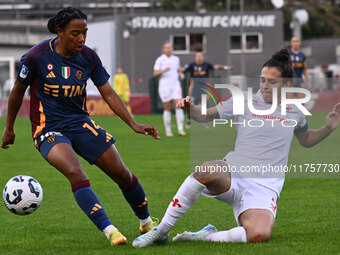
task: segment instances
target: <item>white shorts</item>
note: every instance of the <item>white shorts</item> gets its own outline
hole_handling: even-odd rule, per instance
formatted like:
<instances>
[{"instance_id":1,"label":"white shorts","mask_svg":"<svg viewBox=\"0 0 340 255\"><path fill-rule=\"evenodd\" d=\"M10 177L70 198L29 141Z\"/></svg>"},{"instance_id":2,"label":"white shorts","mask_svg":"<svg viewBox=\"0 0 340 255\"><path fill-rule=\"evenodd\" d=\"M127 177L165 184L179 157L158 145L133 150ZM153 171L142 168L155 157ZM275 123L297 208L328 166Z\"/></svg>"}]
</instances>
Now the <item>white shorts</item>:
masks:
<instances>
[{"instance_id":1,"label":"white shorts","mask_svg":"<svg viewBox=\"0 0 340 255\"><path fill-rule=\"evenodd\" d=\"M174 83L176 84L164 84L160 83L158 91L162 102L164 103L167 102L177 99L181 99L182 97L182 90L179 82Z\"/></svg>"},{"instance_id":2,"label":"white shorts","mask_svg":"<svg viewBox=\"0 0 340 255\"><path fill-rule=\"evenodd\" d=\"M206 188L203 190L202 195L215 198L218 200L225 202L232 206L233 210L234 216L239 226L241 226L239 219L240 214L245 211L249 209L264 209L269 210L276 218L277 206L276 202L278 197L277 193L270 189L246 178L231 178L231 184L230 189L226 192L219 195L211 195Z\"/></svg>"}]
</instances>

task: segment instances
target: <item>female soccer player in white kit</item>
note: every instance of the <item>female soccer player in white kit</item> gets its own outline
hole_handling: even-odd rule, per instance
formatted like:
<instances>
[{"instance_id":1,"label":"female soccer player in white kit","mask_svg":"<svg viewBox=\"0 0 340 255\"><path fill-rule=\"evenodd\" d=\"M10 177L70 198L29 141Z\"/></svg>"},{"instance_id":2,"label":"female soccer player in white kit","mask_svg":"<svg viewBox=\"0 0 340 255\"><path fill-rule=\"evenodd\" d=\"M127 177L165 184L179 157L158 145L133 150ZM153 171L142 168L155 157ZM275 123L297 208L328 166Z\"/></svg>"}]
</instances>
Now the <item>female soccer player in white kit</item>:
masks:
<instances>
[{"instance_id":1,"label":"female soccer player in white kit","mask_svg":"<svg viewBox=\"0 0 340 255\"><path fill-rule=\"evenodd\" d=\"M227 231L218 231L214 226L210 225L195 233L185 232L174 237L172 241L193 241L197 240L219 242L264 242L270 238L277 210L276 202L282 189L284 181L284 174L261 177L261 173L255 178L251 178L240 171L242 166L258 166L262 165L281 166L286 166L291 143L294 133L302 146L311 147L325 139L340 123L340 103L336 104L331 112L327 115L325 125L316 130L309 129L303 113L294 105L289 105L286 115L281 115L281 88L290 86L294 71L289 60L289 52L283 48L262 66L260 89L252 100L255 109L262 110L268 109L272 107L273 88L278 88L277 98L278 106L272 114L266 115L254 115L246 106L244 115L233 115L233 98L207 110L207 115L201 115L201 109L194 106L191 102L189 97L180 100L176 107L191 108L191 115L196 121L207 122L216 119L225 119L232 116L235 123L247 122L252 119L276 119L276 121L264 121L264 125L259 128L252 128L246 125L237 125L237 138L234 151L228 153L223 160L216 160L203 163L202 168L209 166L218 166L222 169L229 169L233 168L239 170L221 173L203 172L197 171L187 177L172 200L159 226L154 228L148 233L140 236L134 240L133 246L139 248L146 247L154 243L166 241L170 230L182 216L199 198L200 194L231 204L238 226ZM247 106L247 96L245 96L244 105Z\"/></svg>"},{"instance_id":2,"label":"female soccer player in white kit","mask_svg":"<svg viewBox=\"0 0 340 255\"><path fill-rule=\"evenodd\" d=\"M178 100L182 98L182 91L179 80L179 73L180 65L180 61L178 57L172 54L172 45L169 43L165 43L163 46L163 54L156 59L154 66L154 76L156 77L160 76L159 83L159 94L164 106L163 118L166 134L166 136L171 137L173 136L171 129L171 103L173 100L176 105ZM179 107L176 111L176 117L178 132L179 136L185 136L186 134L183 129L184 115L183 110Z\"/></svg>"}]
</instances>

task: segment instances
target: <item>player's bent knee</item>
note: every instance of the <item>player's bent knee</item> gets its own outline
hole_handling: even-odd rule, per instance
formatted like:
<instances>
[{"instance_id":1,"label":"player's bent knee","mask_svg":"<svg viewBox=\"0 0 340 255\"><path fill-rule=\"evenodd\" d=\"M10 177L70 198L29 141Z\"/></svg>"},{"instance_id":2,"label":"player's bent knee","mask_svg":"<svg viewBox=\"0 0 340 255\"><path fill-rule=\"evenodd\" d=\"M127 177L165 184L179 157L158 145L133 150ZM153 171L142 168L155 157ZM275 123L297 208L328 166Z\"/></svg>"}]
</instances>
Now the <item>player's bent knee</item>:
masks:
<instances>
[{"instance_id":1,"label":"player's bent knee","mask_svg":"<svg viewBox=\"0 0 340 255\"><path fill-rule=\"evenodd\" d=\"M122 172L120 176L122 180L123 178L124 182L124 183L128 183L128 184L132 182L132 176L131 172L127 169L126 169L123 171Z\"/></svg>"},{"instance_id":2,"label":"player's bent knee","mask_svg":"<svg viewBox=\"0 0 340 255\"><path fill-rule=\"evenodd\" d=\"M115 176L113 178L116 183L120 186L125 186L130 184L133 180L133 176L129 169L124 166L125 167L122 167L116 171L115 172Z\"/></svg>"},{"instance_id":3,"label":"player's bent knee","mask_svg":"<svg viewBox=\"0 0 340 255\"><path fill-rule=\"evenodd\" d=\"M213 185L216 183L217 183L217 179L213 178L208 178L204 177L200 178L201 177L195 177L196 180L202 184L206 186Z\"/></svg>"},{"instance_id":4,"label":"player's bent knee","mask_svg":"<svg viewBox=\"0 0 340 255\"><path fill-rule=\"evenodd\" d=\"M137 185L138 184L138 180L136 176L131 173L130 176L130 180L127 180L124 182L119 183L117 182L121 190L126 191L130 191L134 189Z\"/></svg>"},{"instance_id":5,"label":"player's bent knee","mask_svg":"<svg viewBox=\"0 0 340 255\"><path fill-rule=\"evenodd\" d=\"M216 179L212 177L209 173L200 172L196 172L191 175L199 182L204 185L209 185L213 184L216 180Z\"/></svg>"},{"instance_id":6,"label":"player's bent knee","mask_svg":"<svg viewBox=\"0 0 340 255\"><path fill-rule=\"evenodd\" d=\"M68 178L71 183L71 184L83 181L87 179L87 177L84 171L81 166L77 165L74 165L70 167L65 174L67 178Z\"/></svg>"},{"instance_id":7,"label":"player's bent knee","mask_svg":"<svg viewBox=\"0 0 340 255\"><path fill-rule=\"evenodd\" d=\"M271 235L271 233L267 233L269 232L258 230L260 231L255 231L248 236L248 232L247 234L247 238L248 242L265 242L269 240Z\"/></svg>"},{"instance_id":8,"label":"player's bent knee","mask_svg":"<svg viewBox=\"0 0 340 255\"><path fill-rule=\"evenodd\" d=\"M200 182L205 185L208 184L213 184L218 182L222 179L228 178L229 176L229 169L227 165L227 164L222 163L219 161L209 161L204 163L200 166L195 168L195 172L193 173L193 177L197 179Z\"/></svg>"}]
</instances>

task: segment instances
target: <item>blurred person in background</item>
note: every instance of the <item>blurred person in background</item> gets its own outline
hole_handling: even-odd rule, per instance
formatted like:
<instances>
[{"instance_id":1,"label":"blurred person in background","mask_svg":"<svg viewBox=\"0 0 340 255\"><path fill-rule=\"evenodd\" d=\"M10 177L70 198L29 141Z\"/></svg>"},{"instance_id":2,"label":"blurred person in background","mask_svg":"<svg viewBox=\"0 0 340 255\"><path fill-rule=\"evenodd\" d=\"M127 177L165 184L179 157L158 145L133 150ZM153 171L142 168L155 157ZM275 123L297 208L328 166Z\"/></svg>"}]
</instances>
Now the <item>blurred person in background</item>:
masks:
<instances>
[{"instance_id":1,"label":"blurred person in background","mask_svg":"<svg viewBox=\"0 0 340 255\"><path fill-rule=\"evenodd\" d=\"M289 51L290 55L290 59L295 73L295 80L293 84L293 87L305 88L305 83L303 77L304 76L307 82L307 86L308 90L312 91L312 87L311 83L307 69L306 58L305 54L300 51L300 47L301 43L300 38L296 37L292 37L291 40L291 47ZM294 93L293 97L298 98L303 98L305 94L299 93Z\"/></svg>"},{"instance_id":2,"label":"blurred person in background","mask_svg":"<svg viewBox=\"0 0 340 255\"><path fill-rule=\"evenodd\" d=\"M116 72L116 74L113 79L113 87L116 92L124 102L126 105L126 106L130 113L132 113L130 103L130 94L131 96L129 80L128 75L124 73L122 68L121 67L117 67Z\"/></svg>"},{"instance_id":3,"label":"blurred person in background","mask_svg":"<svg viewBox=\"0 0 340 255\"><path fill-rule=\"evenodd\" d=\"M234 70L234 67L232 66L215 65L209 62L204 61L204 57L202 52L196 52L195 57L195 62L193 62L180 69L181 72L189 72L190 77L188 93L188 96L193 98L194 104L200 104L201 100L201 95L206 94L203 89L207 89L206 83L209 83L209 79L208 81L210 71L215 70ZM187 124L189 127L190 123L190 116L189 116Z\"/></svg>"},{"instance_id":4,"label":"blurred person in background","mask_svg":"<svg viewBox=\"0 0 340 255\"><path fill-rule=\"evenodd\" d=\"M172 54L173 49L171 44L168 42L163 45L163 54L156 59L154 66L154 77L160 77L159 81L159 85L158 92L164 107L163 118L165 128L166 136L170 137L174 136L171 130L171 116L172 100L177 105L178 100L182 98L182 89L180 83L179 78L183 79L184 77L180 70L180 59L176 56ZM184 113L182 109L178 108L176 110L176 117L178 133L179 136L187 136L183 129L184 123Z\"/></svg>"}]
</instances>

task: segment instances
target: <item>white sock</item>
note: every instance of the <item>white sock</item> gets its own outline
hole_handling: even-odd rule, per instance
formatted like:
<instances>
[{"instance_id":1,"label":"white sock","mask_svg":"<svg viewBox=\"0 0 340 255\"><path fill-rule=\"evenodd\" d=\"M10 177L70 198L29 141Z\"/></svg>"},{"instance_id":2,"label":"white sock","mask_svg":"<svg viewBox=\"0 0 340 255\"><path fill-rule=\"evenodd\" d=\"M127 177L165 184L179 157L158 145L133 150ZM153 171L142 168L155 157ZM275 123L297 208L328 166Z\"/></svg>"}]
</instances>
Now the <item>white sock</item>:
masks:
<instances>
[{"instance_id":1,"label":"white sock","mask_svg":"<svg viewBox=\"0 0 340 255\"><path fill-rule=\"evenodd\" d=\"M184 113L182 109L176 109L176 118L178 131L183 131L184 119Z\"/></svg>"},{"instance_id":2,"label":"white sock","mask_svg":"<svg viewBox=\"0 0 340 255\"><path fill-rule=\"evenodd\" d=\"M206 237L206 241L217 242L247 242L246 233L244 227L236 227L227 231L221 231L214 233L210 234Z\"/></svg>"},{"instance_id":3,"label":"white sock","mask_svg":"<svg viewBox=\"0 0 340 255\"><path fill-rule=\"evenodd\" d=\"M158 228L163 232L169 232L170 230L177 222L188 210L196 202L199 197L205 186L199 182L193 177L190 174L185 180L170 203L164 216L161 223L160 223Z\"/></svg>"},{"instance_id":4,"label":"white sock","mask_svg":"<svg viewBox=\"0 0 340 255\"><path fill-rule=\"evenodd\" d=\"M118 230L115 226L111 225L107 226L104 230L103 228L103 231L107 238L108 238L111 231L114 230Z\"/></svg>"},{"instance_id":5,"label":"white sock","mask_svg":"<svg viewBox=\"0 0 340 255\"><path fill-rule=\"evenodd\" d=\"M151 217L149 216L148 218L144 219L139 219L141 225L143 226L147 224L148 222L152 221Z\"/></svg>"},{"instance_id":6,"label":"white sock","mask_svg":"<svg viewBox=\"0 0 340 255\"><path fill-rule=\"evenodd\" d=\"M165 110L164 110L163 115L163 119L166 133L167 132L171 132L171 111Z\"/></svg>"}]
</instances>

